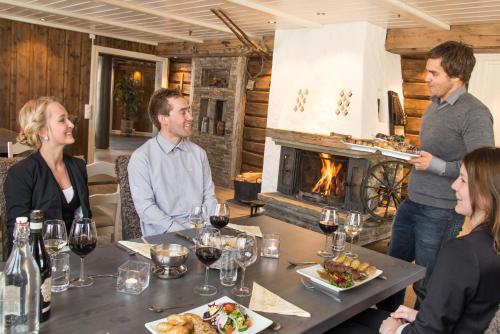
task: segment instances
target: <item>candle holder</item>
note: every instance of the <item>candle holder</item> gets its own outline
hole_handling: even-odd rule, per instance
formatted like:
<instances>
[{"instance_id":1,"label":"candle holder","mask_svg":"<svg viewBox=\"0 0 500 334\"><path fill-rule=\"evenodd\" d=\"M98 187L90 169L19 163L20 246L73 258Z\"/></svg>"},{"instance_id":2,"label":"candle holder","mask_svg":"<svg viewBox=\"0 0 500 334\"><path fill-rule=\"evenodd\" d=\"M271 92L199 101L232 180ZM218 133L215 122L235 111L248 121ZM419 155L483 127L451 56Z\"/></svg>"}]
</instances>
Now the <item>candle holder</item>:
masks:
<instances>
[{"instance_id":1,"label":"candle holder","mask_svg":"<svg viewBox=\"0 0 500 334\"><path fill-rule=\"evenodd\" d=\"M276 234L263 234L262 244L261 251L261 256L264 257L275 258L279 258L279 256L280 236Z\"/></svg>"},{"instance_id":2,"label":"candle holder","mask_svg":"<svg viewBox=\"0 0 500 334\"><path fill-rule=\"evenodd\" d=\"M139 294L143 292L149 285L150 273L150 264L145 262L128 260L124 263L118 268L117 287L117 291L128 294Z\"/></svg>"}]
</instances>

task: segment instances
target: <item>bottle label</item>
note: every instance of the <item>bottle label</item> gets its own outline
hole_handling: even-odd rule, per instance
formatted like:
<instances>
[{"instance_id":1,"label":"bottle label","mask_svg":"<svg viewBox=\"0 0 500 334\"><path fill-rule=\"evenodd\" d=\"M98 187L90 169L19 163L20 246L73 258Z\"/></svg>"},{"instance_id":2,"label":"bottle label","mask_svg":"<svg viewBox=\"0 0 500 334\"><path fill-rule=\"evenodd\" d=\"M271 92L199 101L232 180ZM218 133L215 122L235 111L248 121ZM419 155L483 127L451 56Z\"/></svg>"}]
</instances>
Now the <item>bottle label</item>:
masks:
<instances>
[{"instance_id":1,"label":"bottle label","mask_svg":"<svg viewBox=\"0 0 500 334\"><path fill-rule=\"evenodd\" d=\"M21 292L21 288L17 286L13 285L6 285L4 292L4 314L9 314L17 316L21 316L20 308Z\"/></svg>"},{"instance_id":2,"label":"bottle label","mask_svg":"<svg viewBox=\"0 0 500 334\"><path fill-rule=\"evenodd\" d=\"M44 222L30 222L30 229L36 229L34 230L42 229L43 223Z\"/></svg>"},{"instance_id":3,"label":"bottle label","mask_svg":"<svg viewBox=\"0 0 500 334\"><path fill-rule=\"evenodd\" d=\"M41 293L43 300L44 303L50 303L51 301L51 277L46 278L41 286ZM50 305L46 308L49 309L50 309ZM44 313L45 311L45 307L43 311Z\"/></svg>"}]
</instances>

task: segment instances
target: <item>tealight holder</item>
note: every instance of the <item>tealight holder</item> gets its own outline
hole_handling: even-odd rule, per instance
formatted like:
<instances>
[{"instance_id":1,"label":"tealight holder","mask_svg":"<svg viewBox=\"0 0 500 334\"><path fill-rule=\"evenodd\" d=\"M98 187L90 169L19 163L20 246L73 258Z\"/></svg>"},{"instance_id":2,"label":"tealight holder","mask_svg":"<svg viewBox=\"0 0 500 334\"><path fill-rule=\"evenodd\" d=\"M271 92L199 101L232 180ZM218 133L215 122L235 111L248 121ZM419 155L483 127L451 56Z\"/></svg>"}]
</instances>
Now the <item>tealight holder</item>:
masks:
<instances>
[{"instance_id":1,"label":"tealight holder","mask_svg":"<svg viewBox=\"0 0 500 334\"><path fill-rule=\"evenodd\" d=\"M261 251L261 256L264 257L275 258L279 258L280 236L276 234L263 234L262 244Z\"/></svg>"},{"instance_id":2,"label":"tealight holder","mask_svg":"<svg viewBox=\"0 0 500 334\"><path fill-rule=\"evenodd\" d=\"M145 262L139 261L133 261L129 260L124 263L118 268L117 287L117 291L128 294L139 294L143 292L149 285L150 273L150 264Z\"/></svg>"}]
</instances>

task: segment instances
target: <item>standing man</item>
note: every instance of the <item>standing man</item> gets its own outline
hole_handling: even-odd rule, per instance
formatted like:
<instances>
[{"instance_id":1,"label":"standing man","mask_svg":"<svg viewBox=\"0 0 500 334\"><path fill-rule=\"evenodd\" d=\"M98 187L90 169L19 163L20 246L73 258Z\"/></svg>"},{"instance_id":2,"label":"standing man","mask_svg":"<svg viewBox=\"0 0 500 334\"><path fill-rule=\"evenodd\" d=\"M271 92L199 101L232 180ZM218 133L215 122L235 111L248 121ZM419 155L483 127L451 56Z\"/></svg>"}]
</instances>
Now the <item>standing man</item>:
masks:
<instances>
[{"instance_id":1,"label":"standing man","mask_svg":"<svg viewBox=\"0 0 500 334\"><path fill-rule=\"evenodd\" d=\"M408 162L413 165L408 188L408 197L400 204L393 223L389 255L411 262L412 261L427 268L425 279L414 284L414 289L417 296L416 308L425 296L427 282L432 273L436 258L442 245L448 240L456 237L462 228L464 217L456 213L454 209L457 200L451 186L452 182L458 177L461 161L465 153L484 146L494 146L493 119L487 107L476 98L467 92L466 87L475 64L475 59L472 48L459 42L449 41L436 46L428 53L426 65L427 74L426 79L432 99L432 103L423 115L420 132L421 155ZM379 307L392 311L404 302L404 291L402 291L379 304Z\"/></svg>"},{"instance_id":2,"label":"standing man","mask_svg":"<svg viewBox=\"0 0 500 334\"><path fill-rule=\"evenodd\" d=\"M206 153L202 148L187 139L192 133L193 118L187 102L178 90L166 89L160 89L153 93L148 106L148 111L151 121L159 131L156 137L151 138L132 154L128 167L129 183L134 204L141 221L141 229L144 236L166 233L189 228L187 224L191 208L204 204L211 213L217 202L215 195L211 172Z\"/></svg>"}]
</instances>

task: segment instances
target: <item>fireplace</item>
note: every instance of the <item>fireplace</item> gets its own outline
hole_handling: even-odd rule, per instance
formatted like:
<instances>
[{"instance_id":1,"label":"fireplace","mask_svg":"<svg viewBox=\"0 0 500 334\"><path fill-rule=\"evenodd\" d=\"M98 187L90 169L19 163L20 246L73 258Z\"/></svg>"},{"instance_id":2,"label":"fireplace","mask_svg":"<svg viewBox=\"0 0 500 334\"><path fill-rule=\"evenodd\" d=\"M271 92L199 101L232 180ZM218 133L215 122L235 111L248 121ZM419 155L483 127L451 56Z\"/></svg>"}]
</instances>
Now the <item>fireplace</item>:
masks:
<instances>
[{"instance_id":1,"label":"fireplace","mask_svg":"<svg viewBox=\"0 0 500 334\"><path fill-rule=\"evenodd\" d=\"M281 152L277 191L281 193L302 201L323 205L335 206L346 210L363 211L363 206L360 194L361 183L369 166L369 160L363 157L359 158L326 152L311 151L290 147L282 146Z\"/></svg>"}]
</instances>

